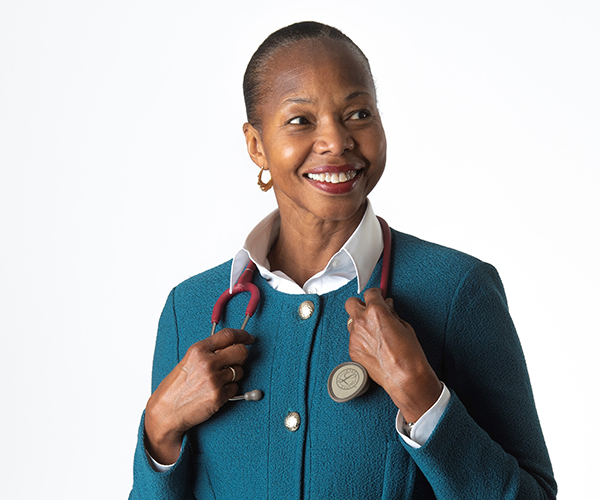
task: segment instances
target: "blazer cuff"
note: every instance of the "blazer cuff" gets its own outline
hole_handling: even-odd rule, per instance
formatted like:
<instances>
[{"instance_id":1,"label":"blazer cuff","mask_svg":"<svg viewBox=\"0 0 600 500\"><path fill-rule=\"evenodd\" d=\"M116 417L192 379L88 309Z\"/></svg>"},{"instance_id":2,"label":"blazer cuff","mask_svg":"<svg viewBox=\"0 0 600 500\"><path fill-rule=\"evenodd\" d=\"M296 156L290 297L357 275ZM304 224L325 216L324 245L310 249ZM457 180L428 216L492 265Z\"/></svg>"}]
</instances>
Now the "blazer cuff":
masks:
<instances>
[{"instance_id":1,"label":"blazer cuff","mask_svg":"<svg viewBox=\"0 0 600 500\"><path fill-rule=\"evenodd\" d=\"M169 498L181 498L188 486L187 482L188 470L190 466L190 440L185 433L178 460L164 472L157 471L153 466L144 445L144 415L143 413L138 433L138 441L134 461L134 482L131 499L155 500Z\"/></svg>"}]
</instances>

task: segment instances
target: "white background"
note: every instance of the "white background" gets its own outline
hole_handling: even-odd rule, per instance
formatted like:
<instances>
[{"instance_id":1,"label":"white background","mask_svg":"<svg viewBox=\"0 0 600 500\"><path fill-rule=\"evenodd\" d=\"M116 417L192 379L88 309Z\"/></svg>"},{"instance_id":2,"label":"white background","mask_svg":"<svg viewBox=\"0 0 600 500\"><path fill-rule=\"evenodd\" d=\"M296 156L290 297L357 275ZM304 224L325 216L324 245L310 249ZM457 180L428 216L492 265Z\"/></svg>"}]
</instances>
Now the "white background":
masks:
<instances>
[{"instance_id":1,"label":"white background","mask_svg":"<svg viewBox=\"0 0 600 500\"><path fill-rule=\"evenodd\" d=\"M495 265L503 278L512 312L524 346L540 416L563 499L588 498L597 479L599 437L597 419L598 253L600 98L600 19L597 1L383 1L222 2L219 7L198 1L58 1L4 0L0 5L0 290L1 498L103 499L126 498L132 481L132 461L139 418L149 394L152 353L157 321L168 292L175 284L234 255L250 227L275 206L272 193L263 194L256 185L257 169L246 156L242 132L244 116L241 81L249 56L270 32L295 21L313 19L336 25L354 39L371 60L389 144L387 173L371 197L376 211L397 229L471 253Z\"/></svg>"}]
</instances>

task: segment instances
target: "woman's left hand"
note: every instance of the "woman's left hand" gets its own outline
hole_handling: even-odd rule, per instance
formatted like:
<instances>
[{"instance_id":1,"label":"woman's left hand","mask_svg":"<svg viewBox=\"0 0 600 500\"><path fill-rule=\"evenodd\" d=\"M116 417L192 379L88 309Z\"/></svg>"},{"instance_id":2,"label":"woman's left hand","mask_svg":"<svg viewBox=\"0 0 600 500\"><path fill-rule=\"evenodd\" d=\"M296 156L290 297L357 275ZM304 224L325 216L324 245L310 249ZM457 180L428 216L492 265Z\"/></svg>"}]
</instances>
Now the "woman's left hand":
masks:
<instances>
[{"instance_id":1,"label":"woman's left hand","mask_svg":"<svg viewBox=\"0 0 600 500\"><path fill-rule=\"evenodd\" d=\"M380 288L371 288L364 293L364 302L354 296L345 302L345 308L352 320L348 326L350 335L349 346L349 353L352 360L362 365L368 372L372 380L381 386L390 396L403 415L406 421L415 422L436 402L442 391L442 385L429 363L412 327L400 318L394 310L392 298L383 299Z\"/></svg>"}]
</instances>

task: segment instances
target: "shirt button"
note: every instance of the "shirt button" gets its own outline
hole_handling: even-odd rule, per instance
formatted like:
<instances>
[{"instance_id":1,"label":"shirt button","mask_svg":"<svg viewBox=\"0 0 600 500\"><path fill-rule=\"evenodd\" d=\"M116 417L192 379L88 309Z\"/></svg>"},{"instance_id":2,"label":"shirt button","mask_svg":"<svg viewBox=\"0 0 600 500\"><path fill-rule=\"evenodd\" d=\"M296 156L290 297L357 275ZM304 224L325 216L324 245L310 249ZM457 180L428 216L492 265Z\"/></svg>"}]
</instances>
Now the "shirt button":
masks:
<instances>
[{"instance_id":1,"label":"shirt button","mask_svg":"<svg viewBox=\"0 0 600 500\"><path fill-rule=\"evenodd\" d=\"M341 262L337 259L334 259L331 264L332 264L332 267L335 268L339 267L340 263Z\"/></svg>"},{"instance_id":2,"label":"shirt button","mask_svg":"<svg viewBox=\"0 0 600 500\"><path fill-rule=\"evenodd\" d=\"M307 292L310 294L316 294L317 292L317 288L313 287L309 287L311 288L308 288Z\"/></svg>"},{"instance_id":3,"label":"shirt button","mask_svg":"<svg viewBox=\"0 0 600 500\"><path fill-rule=\"evenodd\" d=\"M300 426L300 415L296 412L290 412L285 418L284 422L285 426L289 431L294 432L298 430Z\"/></svg>"},{"instance_id":4,"label":"shirt button","mask_svg":"<svg viewBox=\"0 0 600 500\"><path fill-rule=\"evenodd\" d=\"M302 302L299 307L298 309L298 313L301 319L305 320L311 317L314 311L315 307L313 302L309 300L305 300L307 301Z\"/></svg>"}]
</instances>

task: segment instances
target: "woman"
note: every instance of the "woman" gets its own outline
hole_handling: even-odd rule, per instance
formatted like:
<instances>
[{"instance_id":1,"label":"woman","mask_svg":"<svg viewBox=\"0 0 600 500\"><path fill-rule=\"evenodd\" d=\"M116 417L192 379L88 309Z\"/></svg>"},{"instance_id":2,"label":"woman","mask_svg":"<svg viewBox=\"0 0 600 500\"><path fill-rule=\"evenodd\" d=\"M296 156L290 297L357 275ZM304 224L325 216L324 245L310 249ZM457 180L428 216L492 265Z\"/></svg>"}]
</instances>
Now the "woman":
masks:
<instances>
[{"instance_id":1,"label":"woman","mask_svg":"<svg viewBox=\"0 0 600 500\"><path fill-rule=\"evenodd\" d=\"M273 33L258 49L245 72L244 87L248 119L243 128L250 157L260 169L259 184L266 191L272 184L279 208L253 230L235 259L184 282L171 292L160 320L153 370L153 391L140 427L131 499L220 498L445 498L555 498L556 486L536 413L524 359L508 311L500 279L492 267L469 256L393 231L389 282L386 300L380 289L384 235L367 199L383 173L386 159L386 140L376 103L375 89L368 61L357 45L336 29L316 23L299 23ZM262 297L246 331L238 328L248 301L247 294L238 294L229 302L214 336L207 335L213 305L223 291L234 284L250 260L259 268L252 278ZM341 404L328 395L329 374L349 358L363 366L373 383L361 396ZM257 387L265 393L261 401L228 403L229 398ZM263 182L263 171L268 170L272 180ZM349 382L337 371L338 381Z\"/></svg>"}]
</instances>

